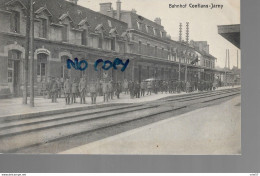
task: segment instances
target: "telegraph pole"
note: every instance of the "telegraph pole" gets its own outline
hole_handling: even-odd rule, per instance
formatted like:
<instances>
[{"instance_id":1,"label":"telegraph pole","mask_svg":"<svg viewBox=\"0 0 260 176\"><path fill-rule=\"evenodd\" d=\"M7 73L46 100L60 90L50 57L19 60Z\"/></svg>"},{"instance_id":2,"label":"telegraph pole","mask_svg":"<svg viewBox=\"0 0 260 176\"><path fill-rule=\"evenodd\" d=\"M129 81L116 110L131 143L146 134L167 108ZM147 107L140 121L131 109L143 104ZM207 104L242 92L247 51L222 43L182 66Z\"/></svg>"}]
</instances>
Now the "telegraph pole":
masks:
<instances>
[{"instance_id":1,"label":"telegraph pole","mask_svg":"<svg viewBox=\"0 0 260 176\"><path fill-rule=\"evenodd\" d=\"M180 81L181 80L181 58L178 56L179 59L179 74L178 74L178 81ZM177 54L178 55L178 54Z\"/></svg>"},{"instance_id":2,"label":"telegraph pole","mask_svg":"<svg viewBox=\"0 0 260 176\"><path fill-rule=\"evenodd\" d=\"M226 54L225 67L225 86L227 86L227 52L228 50L226 48Z\"/></svg>"},{"instance_id":3,"label":"telegraph pole","mask_svg":"<svg viewBox=\"0 0 260 176\"><path fill-rule=\"evenodd\" d=\"M29 49L30 33L30 9L29 7L27 11L26 22L26 36L25 51L26 49L25 53L24 68L24 81L23 98L23 104L27 104L27 100L28 94L27 96L28 90L28 67L29 61L28 63L29 59Z\"/></svg>"},{"instance_id":4,"label":"telegraph pole","mask_svg":"<svg viewBox=\"0 0 260 176\"><path fill-rule=\"evenodd\" d=\"M185 56L185 84L187 81L187 58Z\"/></svg>"},{"instance_id":5,"label":"telegraph pole","mask_svg":"<svg viewBox=\"0 0 260 176\"><path fill-rule=\"evenodd\" d=\"M33 107L34 107L34 15L33 11L34 13L33 4L33 0L30 0L30 54L31 58L30 67L31 67L30 72L30 106Z\"/></svg>"}]
</instances>

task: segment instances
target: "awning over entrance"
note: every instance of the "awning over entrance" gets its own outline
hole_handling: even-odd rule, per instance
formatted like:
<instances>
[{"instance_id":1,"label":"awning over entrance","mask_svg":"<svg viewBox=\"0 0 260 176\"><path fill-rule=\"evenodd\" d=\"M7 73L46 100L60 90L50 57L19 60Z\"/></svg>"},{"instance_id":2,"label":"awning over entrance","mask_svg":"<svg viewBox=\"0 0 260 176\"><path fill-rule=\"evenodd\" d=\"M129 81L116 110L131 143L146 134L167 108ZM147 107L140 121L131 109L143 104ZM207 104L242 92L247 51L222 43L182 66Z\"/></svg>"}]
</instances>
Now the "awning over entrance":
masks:
<instances>
[{"instance_id":1,"label":"awning over entrance","mask_svg":"<svg viewBox=\"0 0 260 176\"><path fill-rule=\"evenodd\" d=\"M222 25L218 26L218 34L219 34L233 44L240 49L240 25L238 24L234 25Z\"/></svg>"}]
</instances>

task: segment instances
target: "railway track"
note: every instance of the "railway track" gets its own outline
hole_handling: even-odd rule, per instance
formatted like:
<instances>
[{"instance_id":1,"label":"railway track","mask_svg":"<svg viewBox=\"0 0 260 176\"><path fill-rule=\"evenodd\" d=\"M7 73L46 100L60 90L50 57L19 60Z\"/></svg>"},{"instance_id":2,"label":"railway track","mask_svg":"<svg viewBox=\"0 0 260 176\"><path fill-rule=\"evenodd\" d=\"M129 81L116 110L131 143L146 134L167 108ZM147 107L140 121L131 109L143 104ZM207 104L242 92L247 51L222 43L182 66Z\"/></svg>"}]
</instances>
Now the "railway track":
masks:
<instances>
[{"instance_id":1,"label":"railway track","mask_svg":"<svg viewBox=\"0 0 260 176\"><path fill-rule=\"evenodd\" d=\"M204 92L194 93L165 98L147 103L130 104L124 105L120 104L109 107L104 107L96 109L90 109L77 112L70 112L62 114L51 115L20 119L4 122L0 124L0 153L55 153L96 140L125 131L160 120L201 107L207 106L214 102L221 101L236 95L240 94L240 88L221 90L210 92Z\"/></svg>"}]
</instances>

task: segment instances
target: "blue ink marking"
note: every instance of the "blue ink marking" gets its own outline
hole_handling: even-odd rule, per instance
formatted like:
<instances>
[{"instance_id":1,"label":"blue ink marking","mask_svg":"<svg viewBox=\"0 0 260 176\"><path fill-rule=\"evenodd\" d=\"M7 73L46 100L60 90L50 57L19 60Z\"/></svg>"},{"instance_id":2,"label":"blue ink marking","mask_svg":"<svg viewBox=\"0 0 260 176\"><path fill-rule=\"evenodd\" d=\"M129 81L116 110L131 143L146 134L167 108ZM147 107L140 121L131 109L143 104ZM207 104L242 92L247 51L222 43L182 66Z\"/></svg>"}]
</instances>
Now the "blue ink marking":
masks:
<instances>
[{"instance_id":1,"label":"blue ink marking","mask_svg":"<svg viewBox=\"0 0 260 176\"><path fill-rule=\"evenodd\" d=\"M81 60L78 65L79 70L83 71L87 69L88 65L88 64L86 60ZM85 67L82 67L82 64L85 64Z\"/></svg>"},{"instance_id":2,"label":"blue ink marking","mask_svg":"<svg viewBox=\"0 0 260 176\"><path fill-rule=\"evenodd\" d=\"M113 62L109 61L110 60L103 61L103 59L99 59L94 63L94 67L95 71L99 71L98 70L97 68L99 63L103 63L102 69L104 70L108 70L113 67L113 69L117 70L117 66L120 65L122 65L123 66L121 70L123 72L124 72L128 65L130 61L129 60L129 59L125 61L125 64L120 58L116 58ZM88 62L86 60L82 60L79 62L78 58L75 58L73 62L71 59L68 59L67 62L67 68L70 69L73 67L74 69L83 71L87 69L88 67Z\"/></svg>"},{"instance_id":3,"label":"blue ink marking","mask_svg":"<svg viewBox=\"0 0 260 176\"><path fill-rule=\"evenodd\" d=\"M117 58L116 58L113 63L113 67L116 71L117 69L117 65L121 65L119 64L123 63L121 59Z\"/></svg>"},{"instance_id":4,"label":"blue ink marking","mask_svg":"<svg viewBox=\"0 0 260 176\"><path fill-rule=\"evenodd\" d=\"M78 58L75 58L74 61L75 61L74 63L71 59L67 59L67 68L70 69L71 69L71 65L72 65L74 69L78 69Z\"/></svg>"},{"instance_id":5,"label":"blue ink marking","mask_svg":"<svg viewBox=\"0 0 260 176\"><path fill-rule=\"evenodd\" d=\"M124 72L128 65L130 61L129 62L129 58L128 61L127 59L125 63L122 62L123 67L122 67L121 71Z\"/></svg>"},{"instance_id":6,"label":"blue ink marking","mask_svg":"<svg viewBox=\"0 0 260 176\"><path fill-rule=\"evenodd\" d=\"M99 63L102 63L103 61L103 59L99 59L94 63L94 67L96 71L98 71L97 67Z\"/></svg>"},{"instance_id":7,"label":"blue ink marking","mask_svg":"<svg viewBox=\"0 0 260 176\"><path fill-rule=\"evenodd\" d=\"M102 68L105 70L109 70L113 65L114 64L110 61L108 60L107 59L104 63ZM109 64L109 66L107 68L106 65Z\"/></svg>"}]
</instances>

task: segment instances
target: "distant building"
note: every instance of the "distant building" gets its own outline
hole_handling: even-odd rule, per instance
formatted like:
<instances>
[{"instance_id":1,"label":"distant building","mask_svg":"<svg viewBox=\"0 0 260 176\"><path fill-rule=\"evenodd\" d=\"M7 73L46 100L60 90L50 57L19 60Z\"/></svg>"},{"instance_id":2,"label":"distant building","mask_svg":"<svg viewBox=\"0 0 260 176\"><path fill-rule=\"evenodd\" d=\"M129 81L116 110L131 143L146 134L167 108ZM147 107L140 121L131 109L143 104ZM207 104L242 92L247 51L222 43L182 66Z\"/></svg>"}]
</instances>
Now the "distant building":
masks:
<instances>
[{"instance_id":1,"label":"distant building","mask_svg":"<svg viewBox=\"0 0 260 176\"><path fill-rule=\"evenodd\" d=\"M95 71L93 65L97 59L109 60L113 61L115 58L130 59L130 64L124 73L119 70L112 70L106 71L108 77L116 81L128 80L139 81L153 77L166 80L173 79L178 79L178 75L179 63L181 66L181 79L184 80L184 69L187 64L188 71L188 79L193 80L193 76L197 74L196 79L210 79L214 78L214 72L215 58L205 51L201 51L197 48L181 42L177 42L171 39L162 25L159 17L152 21L138 14L135 10L125 11L121 9L121 2L117 0L117 9L113 11L111 3L100 3L100 13L77 5L77 0L35 0L34 7L34 13L35 17L34 26L35 43L34 47L35 71L35 90L38 95L41 89L42 81L47 80L51 77L55 77L63 79L68 78L72 80L82 77L86 77L88 81L93 78L98 80L102 80L104 71L99 67L99 71ZM26 17L28 6L28 0L1 0L0 6L0 95L8 89L13 96L20 96L25 77L24 72ZM88 68L84 72L72 69L67 69L66 61L77 57L79 60L86 59L89 64ZM212 62L202 65L198 63L192 64L192 62L198 55L200 62L204 63L205 57ZM209 73L210 77L201 76Z\"/></svg>"}]
</instances>

